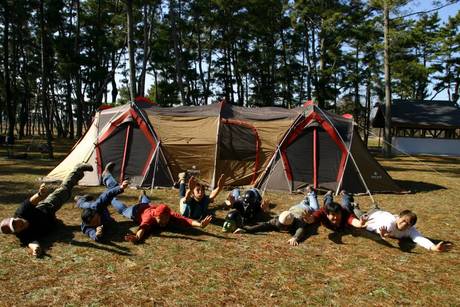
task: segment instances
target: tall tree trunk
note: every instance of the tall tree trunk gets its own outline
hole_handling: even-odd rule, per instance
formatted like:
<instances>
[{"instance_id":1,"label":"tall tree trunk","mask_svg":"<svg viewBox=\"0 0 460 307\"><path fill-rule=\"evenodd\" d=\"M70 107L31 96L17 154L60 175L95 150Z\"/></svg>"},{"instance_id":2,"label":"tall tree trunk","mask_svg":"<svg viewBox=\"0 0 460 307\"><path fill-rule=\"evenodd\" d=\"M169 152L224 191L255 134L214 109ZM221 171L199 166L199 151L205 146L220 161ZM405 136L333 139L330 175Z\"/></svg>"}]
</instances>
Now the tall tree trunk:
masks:
<instances>
[{"instance_id":1,"label":"tall tree trunk","mask_svg":"<svg viewBox=\"0 0 460 307\"><path fill-rule=\"evenodd\" d=\"M83 101L82 88L81 75L80 39L80 21L81 15L80 4L80 0L76 0L76 7L77 5L76 14L76 31L75 36L74 55L76 63L75 80L76 86L75 90L76 96L76 121L77 126L76 133L76 137L77 139L82 136L83 128Z\"/></svg>"},{"instance_id":2,"label":"tall tree trunk","mask_svg":"<svg viewBox=\"0 0 460 307\"><path fill-rule=\"evenodd\" d=\"M9 58L9 40L10 14L9 10L8 1L5 1L4 6L4 25L3 48L4 77L5 91L5 104L8 117L8 129L7 134L12 140L14 137L14 129L16 116L15 111L13 107L12 95L11 90L10 67Z\"/></svg>"},{"instance_id":3,"label":"tall tree trunk","mask_svg":"<svg viewBox=\"0 0 460 307\"><path fill-rule=\"evenodd\" d=\"M47 56L47 50L45 47L45 35L44 12L44 0L40 0L40 40L41 62L41 89L42 109L43 121L45 125L46 139L49 152L48 153L49 158L53 159L52 134L51 127L50 129L52 119L49 105L46 92L48 88L47 78L47 74L45 70L45 59Z\"/></svg>"},{"instance_id":4,"label":"tall tree trunk","mask_svg":"<svg viewBox=\"0 0 460 307\"><path fill-rule=\"evenodd\" d=\"M385 85L385 117L384 140L384 153L385 157L391 157L391 78L390 74L389 53L389 13L388 0L384 0L384 63Z\"/></svg>"},{"instance_id":5,"label":"tall tree trunk","mask_svg":"<svg viewBox=\"0 0 460 307\"><path fill-rule=\"evenodd\" d=\"M135 58L133 30L133 0L126 0L127 16L127 29L128 46L129 62L129 82L130 80L129 89L130 97L131 101L134 101L136 94L136 79L135 74L136 70L135 63Z\"/></svg>"},{"instance_id":6,"label":"tall tree trunk","mask_svg":"<svg viewBox=\"0 0 460 307\"><path fill-rule=\"evenodd\" d=\"M177 27L177 22L176 1L174 0L170 0L171 27L174 50L176 74L176 81L178 85L180 94L181 102L182 106L186 104L186 100L183 82L182 72L183 70L182 66L182 62L181 51L179 47L179 40L178 31L181 31Z\"/></svg>"},{"instance_id":7,"label":"tall tree trunk","mask_svg":"<svg viewBox=\"0 0 460 307\"><path fill-rule=\"evenodd\" d=\"M72 100L72 87L71 83L70 76L66 79L66 108L67 126L66 130L68 130L68 136L70 139L74 139L74 132L75 134L74 127L73 119Z\"/></svg>"}]
</instances>

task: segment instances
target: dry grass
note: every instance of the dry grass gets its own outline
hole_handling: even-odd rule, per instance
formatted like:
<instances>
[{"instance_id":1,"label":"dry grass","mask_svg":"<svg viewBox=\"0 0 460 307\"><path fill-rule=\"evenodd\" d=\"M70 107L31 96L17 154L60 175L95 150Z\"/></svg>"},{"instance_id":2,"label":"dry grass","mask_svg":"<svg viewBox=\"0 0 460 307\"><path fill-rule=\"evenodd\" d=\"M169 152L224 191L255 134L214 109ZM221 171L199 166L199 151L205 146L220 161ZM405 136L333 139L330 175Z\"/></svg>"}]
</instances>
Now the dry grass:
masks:
<instances>
[{"instance_id":1,"label":"dry grass","mask_svg":"<svg viewBox=\"0 0 460 307\"><path fill-rule=\"evenodd\" d=\"M405 244L402 251L395 242L391 248L358 233L346 233L341 236L332 235L329 230L321 228L298 247L291 247L286 243L290 235L283 233L248 235L222 234L220 225L226 211L217 211L218 219L203 232L199 231L179 233L167 231L151 236L141 245L132 245L122 240L123 234L136 227L115 213L118 223L107 233L111 241L106 244L93 243L79 231L79 211L69 201L57 215L65 225L60 226L57 233L46 240L49 248L44 259L32 259L12 236L0 236L0 305L11 306L64 305L68 306L139 305L336 305L425 305L460 305L459 253L457 246L449 253L436 254ZM381 161L395 179L416 193L404 195L376 195L376 200L387 210L397 212L404 208L414 210L419 216L418 229L430 238L449 240L455 243L460 241L459 218L456 208L460 190L459 159L426 157L420 158L421 163L409 158L396 158ZM37 178L46 174L58 162L42 160L38 153L27 160L5 159L5 152L0 150L0 216L5 217L13 213L18 203L38 188ZM279 212L300 200L300 196L270 193L274 213ZM152 197L177 209L177 190L154 190ZM130 189L122 198L128 203L135 203L138 192ZM103 188L77 188L75 193L88 192L96 194ZM358 201L364 209L370 204L369 197L358 197ZM65 143L60 152L68 150ZM224 199L221 194L218 203Z\"/></svg>"}]
</instances>

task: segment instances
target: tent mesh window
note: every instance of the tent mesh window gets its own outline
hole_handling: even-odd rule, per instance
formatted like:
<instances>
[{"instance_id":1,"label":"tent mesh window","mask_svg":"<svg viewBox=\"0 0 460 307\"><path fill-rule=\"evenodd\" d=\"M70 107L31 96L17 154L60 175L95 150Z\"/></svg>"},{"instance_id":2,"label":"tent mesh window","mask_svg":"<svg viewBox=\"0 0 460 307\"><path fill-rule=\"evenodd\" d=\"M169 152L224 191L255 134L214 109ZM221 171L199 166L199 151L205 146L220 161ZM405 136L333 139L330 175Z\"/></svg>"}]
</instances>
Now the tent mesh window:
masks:
<instances>
[{"instance_id":1,"label":"tent mesh window","mask_svg":"<svg viewBox=\"0 0 460 307\"><path fill-rule=\"evenodd\" d=\"M223 124L219 132L219 159L222 160L253 161L255 161L257 153L256 144L256 136L251 128L230 124Z\"/></svg>"}]
</instances>

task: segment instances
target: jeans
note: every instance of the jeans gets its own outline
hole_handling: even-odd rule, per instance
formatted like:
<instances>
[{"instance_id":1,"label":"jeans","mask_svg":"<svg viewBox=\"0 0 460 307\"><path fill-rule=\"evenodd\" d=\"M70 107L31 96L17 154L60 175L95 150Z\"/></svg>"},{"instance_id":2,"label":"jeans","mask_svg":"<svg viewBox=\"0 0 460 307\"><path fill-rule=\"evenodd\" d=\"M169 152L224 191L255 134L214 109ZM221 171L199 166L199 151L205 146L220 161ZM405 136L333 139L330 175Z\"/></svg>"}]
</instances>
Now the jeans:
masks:
<instances>
[{"instance_id":1,"label":"jeans","mask_svg":"<svg viewBox=\"0 0 460 307\"><path fill-rule=\"evenodd\" d=\"M137 210L139 206L139 204L127 207L125 204L115 197L111 200L111 205L115 208L118 213L129 219L134 220L136 216ZM111 189L118 186L118 182L115 179L111 174L106 174L103 178L102 183L109 189ZM150 200L146 195L142 195L140 202L142 204L146 204L150 203Z\"/></svg>"}]
</instances>

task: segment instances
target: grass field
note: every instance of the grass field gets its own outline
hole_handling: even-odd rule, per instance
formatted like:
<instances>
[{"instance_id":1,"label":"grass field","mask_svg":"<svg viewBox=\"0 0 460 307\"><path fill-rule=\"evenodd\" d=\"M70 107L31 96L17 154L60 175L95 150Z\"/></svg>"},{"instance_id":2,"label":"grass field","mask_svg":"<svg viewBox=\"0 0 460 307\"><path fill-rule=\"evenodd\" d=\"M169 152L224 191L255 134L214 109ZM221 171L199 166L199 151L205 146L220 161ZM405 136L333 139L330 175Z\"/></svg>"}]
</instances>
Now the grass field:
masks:
<instances>
[{"instance_id":1,"label":"grass field","mask_svg":"<svg viewBox=\"0 0 460 307\"><path fill-rule=\"evenodd\" d=\"M400 248L395 241L390 248L378 240L359 232L334 234L323 227L295 248L286 244L290 236L285 233L275 233L252 235L221 233L221 225L227 211L218 210L216 220L203 231L183 232L166 231L150 236L143 244L135 245L123 241L124 234L137 228L114 212L118 224L111 227L106 235L110 240L105 244L94 243L80 232L79 222L80 211L69 201L57 214L63 223L56 232L45 240L46 254L42 259L32 258L13 236L0 235L0 306L31 306L54 305L76 306L137 305L247 305L251 306L328 305L357 305L388 306L393 305L460 306L460 260L458 248L455 244L460 241L460 215L458 210L460 187L460 158L418 157L419 161L409 158L396 157L380 161L397 182L414 193L401 195L374 195L382 208L396 213L405 208L415 211L418 216L417 228L432 240L448 240L454 243L454 249L447 253L434 253L404 242ZM30 154L27 160L7 159L4 149L0 150L0 218L10 216L22 200L35 192L39 184L37 179L50 171L69 148L69 144L64 142L57 147L57 161L43 160L40 154ZM301 200L300 195L269 193L272 214L278 213ZM160 189L150 194L154 202L163 202L178 210L177 190ZM139 191L129 189L121 198L127 203L135 203ZM102 187L90 188L77 187L74 194L89 193L96 194L102 191ZM370 197L360 196L356 199L365 210L370 204ZM223 192L216 204L223 202Z\"/></svg>"}]
</instances>

